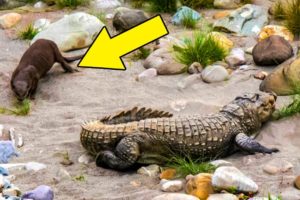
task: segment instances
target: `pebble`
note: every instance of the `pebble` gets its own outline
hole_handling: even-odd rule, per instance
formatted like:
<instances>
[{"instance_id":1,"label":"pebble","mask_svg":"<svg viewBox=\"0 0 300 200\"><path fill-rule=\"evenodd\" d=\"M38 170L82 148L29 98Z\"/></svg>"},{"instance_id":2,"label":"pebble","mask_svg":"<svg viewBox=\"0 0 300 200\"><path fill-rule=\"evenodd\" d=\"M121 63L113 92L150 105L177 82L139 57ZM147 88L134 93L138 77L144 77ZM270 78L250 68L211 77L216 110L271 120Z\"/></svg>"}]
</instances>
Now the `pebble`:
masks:
<instances>
[{"instance_id":1,"label":"pebble","mask_svg":"<svg viewBox=\"0 0 300 200\"><path fill-rule=\"evenodd\" d=\"M25 169L29 171L31 170L36 171L38 171L44 169L47 167L46 165L41 163L35 162L28 162L27 164L26 162Z\"/></svg>"},{"instance_id":2,"label":"pebble","mask_svg":"<svg viewBox=\"0 0 300 200\"><path fill-rule=\"evenodd\" d=\"M230 53L225 59L226 62L230 67L234 69L239 66L246 64L246 60L244 50L240 48L236 48L232 49Z\"/></svg>"},{"instance_id":3,"label":"pebble","mask_svg":"<svg viewBox=\"0 0 300 200\"><path fill-rule=\"evenodd\" d=\"M16 187L11 187L13 188L4 189L2 192L3 195L8 196L20 196L21 194L21 193L20 189Z\"/></svg>"},{"instance_id":4,"label":"pebble","mask_svg":"<svg viewBox=\"0 0 300 200\"><path fill-rule=\"evenodd\" d=\"M148 79L153 78L157 76L157 69L153 68L148 68L150 69L147 69L138 75L136 80L138 81L142 81Z\"/></svg>"},{"instance_id":5,"label":"pebble","mask_svg":"<svg viewBox=\"0 0 300 200\"><path fill-rule=\"evenodd\" d=\"M263 80L267 77L265 76L268 76L268 73L264 71L261 71L257 72L254 76L254 78L261 80Z\"/></svg>"},{"instance_id":6,"label":"pebble","mask_svg":"<svg viewBox=\"0 0 300 200\"><path fill-rule=\"evenodd\" d=\"M211 194L208 198L207 200L239 200L237 196L236 196L232 194L227 193L223 194Z\"/></svg>"},{"instance_id":7,"label":"pebble","mask_svg":"<svg viewBox=\"0 0 300 200\"><path fill-rule=\"evenodd\" d=\"M213 65L205 67L201 74L202 76L203 81L207 82L208 83L212 83L224 81L228 79L229 79L229 74L227 70L222 66L218 65Z\"/></svg>"},{"instance_id":8,"label":"pebble","mask_svg":"<svg viewBox=\"0 0 300 200\"><path fill-rule=\"evenodd\" d=\"M142 167L139 169L138 169L137 173L140 174L145 175L150 177L154 177L158 176L158 175L160 172L160 166L153 164L154 165L150 165L146 167Z\"/></svg>"},{"instance_id":9,"label":"pebble","mask_svg":"<svg viewBox=\"0 0 300 200\"><path fill-rule=\"evenodd\" d=\"M182 190L183 188L183 181L179 180L173 180L169 181L169 180L162 179L160 183L160 189L165 192L178 192Z\"/></svg>"},{"instance_id":10,"label":"pebble","mask_svg":"<svg viewBox=\"0 0 300 200\"><path fill-rule=\"evenodd\" d=\"M85 153L78 158L78 162L84 164L88 164L92 162L93 160L93 159L89 154Z\"/></svg>"},{"instance_id":11,"label":"pebble","mask_svg":"<svg viewBox=\"0 0 300 200\"><path fill-rule=\"evenodd\" d=\"M188 73L190 74L194 74L201 73L203 69L203 67L199 62L195 62L191 64L188 69Z\"/></svg>"},{"instance_id":12,"label":"pebble","mask_svg":"<svg viewBox=\"0 0 300 200\"><path fill-rule=\"evenodd\" d=\"M271 161L263 166L263 171L267 173L272 175L281 173L285 173L289 171L293 168L293 165L289 162L285 160L280 159L275 159Z\"/></svg>"},{"instance_id":13,"label":"pebble","mask_svg":"<svg viewBox=\"0 0 300 200\"><path fill-rule=\"evenodd\" d=\"M255 193L258 191L258 187L256 183L248 177L246 176L240 171L236 168L231 166L223 166L225 167L221 167L217 168L212 178L212 185L218 190L227 190L231 191L233 189L240 192L251 193Z\"/></svg>"},{"instance_id":14,"label":"pebble","mask_svg":"<svg viewBox=\"0 0 300 200\"><path fill-rule=\"evenodd\" d=\"M154 197L152 200L198 200L200 199L194 196L185 194L177 193L167 193L169 194L165 194Z\"/></svg>"},{"instance_id":15,"label":"pebble","mask_svg":"<svg viewBox=\"0 0 300 200\"><path fill-rule=\"evenodd\" d=\"M185 190L187 194L190 194L195 196L201 199L207 199L209 195L214 193L214 192L211 180L212 176L211 174L205 173L200 173L200 174L190 177L186 184Z\"/></svg>"},{"instance_id":16,"label":"pebble","mask_svg":"<svg viewBox=\"0 0 300 200\"><path fill-rule=\"evenodd\" d=\"M175 100L177 101L173 101L170 103L170 107L175 111L179 112L185 109L187 104L187 101L185 100Z\"/></svg>"},{"instance_id":17,"label":"pebble","mask_svg":"<svg viewBox=\"0 0 300 200\"><path fill-rule=\"evenodd\" d=\"M174 178L176 174L176 170L174 169L168 168L170 169L163 170L160 175L160 179L164 179L169 180Z\"/></svg>"}]
</instances>

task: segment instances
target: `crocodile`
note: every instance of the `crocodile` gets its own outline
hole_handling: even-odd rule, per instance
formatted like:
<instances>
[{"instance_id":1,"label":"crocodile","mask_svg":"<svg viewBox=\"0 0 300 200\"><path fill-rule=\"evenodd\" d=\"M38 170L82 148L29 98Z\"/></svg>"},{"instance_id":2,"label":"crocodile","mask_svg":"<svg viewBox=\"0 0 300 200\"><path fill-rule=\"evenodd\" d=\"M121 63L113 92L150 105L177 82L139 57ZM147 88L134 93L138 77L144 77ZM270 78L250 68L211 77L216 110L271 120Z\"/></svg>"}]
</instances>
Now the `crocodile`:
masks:
<instances>
[{"instance_id":1,"label":"crocodile","mask_svg":"<svg viewBox=\"0 0 300 200\"><path fill-rule=\"evenodd\" d=\"M101 119L89 121L83 123L80 138L82 146L91 154L95 156L97 166L119 170L126 170L138 164L159 164L166 161L162 159L172 156L170 152L192 158L213 158L224 157L233 154L237 150L241 150L251 154L258 152L268 154L279 151L277 148L268 148L262 145L254 139L253 134L258 132L264 122L267 122L275 109L276 95L267 93L248 93L237 97L232 101L220 109L217 113L204 116L199 115L174 117L171 113L162 111L136 107L130 110L121 112L112 116L107 116Z\"/></svg>"}]
</instances>

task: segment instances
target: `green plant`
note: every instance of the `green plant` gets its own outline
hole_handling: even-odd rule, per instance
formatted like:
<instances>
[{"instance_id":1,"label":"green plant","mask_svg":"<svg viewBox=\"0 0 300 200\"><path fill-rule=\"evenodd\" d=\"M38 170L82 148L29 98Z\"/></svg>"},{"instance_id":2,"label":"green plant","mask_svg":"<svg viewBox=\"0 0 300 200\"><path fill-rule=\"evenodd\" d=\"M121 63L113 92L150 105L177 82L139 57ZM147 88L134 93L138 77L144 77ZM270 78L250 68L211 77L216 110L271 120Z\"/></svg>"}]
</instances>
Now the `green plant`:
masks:
<instances>
[{"instance_id":1,"label":"green plant","mask_svg":"<svg viewBox=\"0 0 300 200\"><path fill-rule=\"evenodd\" d=\"M241 0L241 3L244 4L252 4L253 2L253 0Z\"/></svg>"},{"instance_id":2,"label":"green plant","mask_svg":"<svg viewBox=\"0 0 300 200\"><path fill-rule=\"evenodd\" d=\"M105 13L100 11L100 12L94 10L90 12L90 14L96 17L102 22L103 22L105 25L107 21L106 18L106 14Z\"/></svg>"},{"instance_id":3,"label":"green plant","mask_svg":"<svg viewBox=\"0 0 300 200\"><path fill-rule=\"evenodd\" d=\"M284 7L285 25L295 36L300 36L300 0L288 0L285 5Z\"/></svg>"},{"instance_id":4,"label":"green plant","mask_svg":"<svg viewBox=\"0 0 300 200\"><path fill-rule=\"evenodd\" d=\"M189 28L194 29L196 27L198 20L193 17L193 13L192 11L188 11L184 13L183 16L182 20L182 24L185 28Z\"/></svg>"},{"instance_id":5,"label":"green plant","mask_svg":"<svg viewBox=\"0 0 300 200\"><path fill-rule=\"evenodd\" d=\"M81 182L85 182L86 181L86 177L82 174L79 175L75 176L74 175L73 180L76 181Z\"/></svg>"},{"instance_id":6,"label":"green plant","mask_svg":"<svg viewBox=\"0 0 300 200\"><path fill-rule=\"evenodd\" d=\"M214 3L214 0L180 0L181 4L192 8L212 8Z\"/></svg>"},{"instance_id":7,"label":"green plant","mask_svg":"<svg viewBox=\"0 0 300 200\"><path fill-rule=\"evenodd\" d=\"M34 28L32 24L28 24L30 25L26 25L28 26L26 27L21 31L18 34L20 39L27 40L31 40L33 39L35 35L37 35L39 31L38 30Z\"/></svg>"},{"instance_id":8,"label":"green plant","mask_svg":"<svg viewBox=\"0 0 300 200\"><path fill-rule=\"evenodd\" d=\"M273 14L275 19L281 20L285 19L285 13L284 8L282 4L281 0L277 0L274 5L273 8L273 12L274 12Z\"/></svg>"},{"instance_id":9,"label":"green plant","mask_svg":"<svg viewBox=\"0 0 300 200\"><path fill-rule=\"evenodd\" d=\"M269 192L268 195L268 200L282 200L282 197L280 196L275 196L277 197L272 196Z\"/></svg>"},{"instance_id":10,"label":"green plant","mask_svg":"<svg viewBox=\"0 0 300 200\"><path fill-rule=\"evenodd\" d=\"M133 8L141 8L143 5L145 1L143 0L131 0L131 4Z\"/></svg>"},{"instance_id":11,"label":"green plant","mask_svg":"<svg viewBox=\"0 0 300 200\"><path fill-rule=\"evenodd\" d=\"M224 59L226 55L227 54L225 49L219 45L219 43L209 34L201 32L197 32L196 34L195 32L193 39L188 38L184 40L184 45L183 47L179 46L173 46L175 53L176 59L181 63L187 65L185 66L190 66L193 62L197 62L201 63L201 65L205 67L217 61L220 61Z\"/></svg>"},{"instance_id":12,"label":"green plant","mask_svg":"<svg viewBox=\"0 0 300 200\"><path fill-rule=\"evenodd\" d=\"M150 55L151 51L151 49L146 48L142 47L140 48L136 51L136 52L133 57L135 61L136 60L145 59Z\"/></svg>"},{"instance_id":13,"label":"green plant","mask_svg":"<svg viewBox=\"0 0 300 200\"><path fill-rule=\"evenodd\" d=\"M211 164L206 162L202 162L199 160L193 160L191 157L187 156L185 157L177 156L178 155L174 156L167 162L166 167L171 168L176 170L176 176L181 177L185 177L190 174L194 175L200 173L210 173L214 172L216 168L215 166Z\"/></svg>"},{"instance_id":14,"label":"green plant","mask_svg":"<svg viewBox=\"0 0 300 200\"><path fill-rule=\"evenodd\" d=\"M150 3L150 7L153 12L172 12L176 11L177 7L177 0L146 0Z\"/></svg>"},{"instance_id":15,"label":"green plant","mask_svg":"<svg viewBox=\"0 0 300 200\"><path fill-rule=\"evenodd\" d=\"M2 107L0 107L0 114L11 114L24 116L28 114L29 114L30 110L30 101L27 99L25 99L25 100L21 102L15 103L15 108L13 109Z\"/></svg>"},{"instance_id":16,"label":"green plant","mask_svg":"<svg viewBox=\"0 0 300 200\"><path fill-rule=\"evenodd\" d=\"M88 5L90 2L90 0L55 0L55 3L61 8L68 7L72 8L76 8L78 6L84 5Z\"/></svg>"},{"instance_id":17,"label":"green plant","mask_svg":"<svg viewBox=\"0 0 300 200\"><path fill-rule=\"evenodd\" d=\"M289 105L285 106L280 109L275 111L273 114L272 118L276 120L280 119L294 115L298 113L300 113L300 95L298 94L294 96L292 101Z\"/></svg>"}]
</instances>

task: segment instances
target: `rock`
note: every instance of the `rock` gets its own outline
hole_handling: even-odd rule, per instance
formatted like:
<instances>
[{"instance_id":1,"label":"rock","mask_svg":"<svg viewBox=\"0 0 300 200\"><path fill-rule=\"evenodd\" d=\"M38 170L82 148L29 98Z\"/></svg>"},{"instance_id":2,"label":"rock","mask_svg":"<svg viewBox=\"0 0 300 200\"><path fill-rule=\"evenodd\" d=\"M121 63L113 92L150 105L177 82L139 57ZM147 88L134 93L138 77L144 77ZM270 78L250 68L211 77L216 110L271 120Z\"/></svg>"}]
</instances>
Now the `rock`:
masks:
<instances>
[{"instance_id":1,"label":"rock","mask_svg":"<svg viewBox=\"0 0 300 200\"><path fill-rule=\"evenodd\" d=\"M229 14L230 16L230 11L218 11L220 12L216 12L213 16L214 19L219 20L217 19L222 19L228 16Z\"/></svg>"},{"instance_id":2,"label":"rock","mask_svg":"<svg viewBox=\"0 0 300 200\"><path fill-rule=\"evenodd\" d=\"M53 200L54 198L54 194L52 190L49 186L43 185L41 185L34 189L35 190L28 191L23 194L21 199L26 199L43 200Z\"/></svg>"},{"instance_id":3,"label":"rock","mask_svg":"<svg viewBox=\"0 0 300 200\"><path fill-rule=\"evenodd\" d=\"M151 68L149 69L148 69L139 74L137 78L137 81L144 81L142 80L153 78L157 76L157 70L155 68Z\"/></svg>"},{"instance_id":4,"label":"rock","mask_svg":"<svg viewBox=\"0 0 300 200\"><path fill-rule=\"evenodd\" d=\"M231 40L226 37L226 35L219 32L211 32L210 35L216 42L228 52L230 51L230 50L234 45L234 44Z\"/></svg>"},{"instance_id":5,"label":"rock","mask_svg":"<svg viewBox=\"0 0 300 200\"><path fill-rule=\"evenodd\" d=\"M275 36L271 36L266 39L259 42L258 42L254 48L252 53L255 64L261 66L267 66L278 65L282 63L290 58L294 55L292 46L291 46L289 42L287 41L282 37L274 35Z\"/></svg>"},{"instance_id":6,"label":"rock","mask_svg":"<svg viewBox=\"0 0 300 200\"><path fill-rule=\"evenodd\" d=\"M176 101L172 101L170 104L170 106L174 111L179 112L185 109L187 104L187 101L185 100L174 100Z\"/></svg>"},{"instance_id":7,"label":"rock","mask_svg":"<svg viewBox=\"0 0 300 200\"><path fill-rule=\"evenodd\" d=\"M194 21L195 20L200 20L201 16L198 12L186 6L182 6L182 8L181 6L173 16L172 19L172 23L175 25L182 25L183 20L185 16L189 16L191 15Z\"/></svg>"},{"instance_id":8,"label":"rock","mask_svg":"<svg viewBox=\"0 0 300 200\"><path fill-rule=\"evenodd\" d=\"M212 175L207 173L201 173L191 178L187 181L185 190L187 194L190 194L197 197L201 199L207 199L209 195L214 193L211 180L212 179Z\"/></svg>"},{"instance_id":9,"label":"rock","mask_svg":"<svg viewBox=\"0 0 300 200\"><path fill-rule=\"evenodd\" d=\"M73 13L74 14L67 15L63 18L49 25L48 28L40 32L35 36L31 42L32 45L36 40L41 39L48 39L54 41L58 46L61 51L67 51L81 48L89 46L93 41L98 33L104 25L97 17L87 14L83 12Z\"/></svg>"},{"instance_id":10,"label":"rock","mask_svg":"<svg viewBox=\"0 0 300 200\"><path fill-rule=\"evenodd\" d=\"M143 175L145 175L150 177L154 177L158 176L158 175L160 172L160 167L157 165L154 164L150 165L146 167L142 167L139 169L138 169L137 173Z\"/></svg>"},{"instance_id":11,"label":"rock","mask_svg":"<svg viewBox=\"0 0 300 200\"><path fill-rule=\"evenodd\" d=\"M297 176L294 182L295 187L299 190L300 190L300 176Z\"/></svg>"},{"instance_id":12,"label":"rock","mask_svg":"<svg viewBox=\"0 0 300 200\"><path fill-rule=\"evenodd\" d=\"M176 170L174 169L168 168L170 169L163 170L160 175L160 179L164 179L169 180L174 178L176 174Z\"/></svg>"},{"instance_id":13,"label":"rock","mask_svg":"<svg viewBox=\"0 0 300 200\"><path fill-rule=\"evenodd\" d=\"M232 49L230 53L225 59L226 62L231 68L236 69L236 67L246 64L246 60L244 51L242 50L244 49L239 48L236 48Z\"/></svg>"},{"instance_id":14,"label":"rock","mask_svg":"<svg viewBox=\"0 0 300 200\"><path fill-rule=\"evenodd\" d=\"M294 40L294 36L286 27L277 25L266 25L261 31L258 36L258 40L261 41L273 35L277 35L282 37L286 40L292 42Z\"/></svg>"},{"instance_id":15,"label":"rock","mask_svg":"<svg viewBox=\"0 0 300 200\"><path fill-rule=\"evenodd\" d=\"M233 9L238 8L241 2L239 1L241 0L214 0L214 7L224 9Z\"/></svg>"},{"instance_id":16,"label":"rock","mask_svg":"<svg viewBox=\"0 0 300 200\"><path fill-rule=\"evenodd\" d=\"M35 162L28 162L27 164L26 162L25 169L29 171L29 170L38 171L46 168L48 167L44 164Z\"/></svg>"},{"instance_id":17,"label":"rock","mask_svg":"<svg viewBox=\"0 0 300 200\"><path fill-rule=\"evenodd\" d=\"M191 195L184 194L178 193L168 193L170 194L165 194L154 197L152 200L199 200L198 198Z\"/></svg>"},{"instance_id":18,"label":"rock","mask_svg":"<svg viewBox=\"0 0 300 200\"><path fill-rule=\"evenodd\" d=\"M281 160L276 159L271 161L270 162L263 166L263 171L269 174L273 174L284 173L290 171L293 167L293 165L289 162L285 160L279 159Z\"/></svg>"},{"instance_id":19,"label":"rock","mask_svg":"<svg viewBox=\"0 0 300 200\"><path fill-rule=\"evenodd\" d=\"M218 168L218 167L227 166L232 166L234 165L230 162L223 160L213 160L215 161L211 161L210 164L211 164Z\"/></svg>"},{"instance_id":20,"label":"rock","mask_svg":"<svg viewBox=\"0 0 300 200\"><path fill-rule=\"evenodd\" d=\"M19 188L15 187L10 187L12 188L4 189L2 192L2 194L5 196L13 196L17 197L21 196L21 192Z\"/></svg>"},{"instance_id":21,"label":"rock","mask_svg":"<svg viewBox=\"0 0 300 200\"><path fill-rule=\"evenodd\" d=\"M268 73L264 71L261 71L257 72L254 76L254 78L261 80L264 80L268 74Z\"/></svg>"},{"instance_id":22,"label":"rock","mask_svg":"<svg viewBox=\"0 0 300 200\"><path fill-rule=\"evenodd\" d=\"M94 161L93 160L93 159L89 154L85 153L79 157L78 160L79 163L86 164L86 165Z\"/></svg>"},{"instance_id":23,"label":"rock","mask_svg":"<svg viewBox=\"0 0 300 200\"><path fill-rule=\"evenodd\" d=\"M21 21L22 17L20 14L16 13L6 13L8 14L1 15L0 18L0 28L4 29L8 29L11 28L17 24Z\"/></svg>"},{"instance_id":24,"label":"rock","mask_svg":"<svg viewBox=\"0 0 300 200\"><path fill-rule=\"evenodd\" d=\"M161 180L161 184L160 182L161 187L160 187L162 191L167 192L178 192L182 190L183 188L183 182L180 180L170 180L172 181L164 180L165 179Z\"/></svg>"},{"instance_id":25,"label":"rock","mask_svg":"<svg viewBox=\"0 0 300 200\"><path fill-rule=\"evenodd\" d=\"M224 18L216 21L214 24L214 27L219 29L226 30L230 32L236 33L240 35L247 36L256 36L261 30L268 22L268 15L267 11L263 8L259 6L250 4L248 4L232 12L231 14Z\"/></svg>"},{"instance_id":26,"label":"rock","mask_svg":"<svg viewBox=\"0 0 300 200\"><path fill-rule=\"evenodd\" d=\"M212 83L219 82L229 79L229 74L227 70L222 66L218 65L213 65L205 67L201 74L202 76L203 81L204 81L208 83Z\"/></svg>"},{"instance_id":27,"label":"rock","mask_svg":"<svg viewBox=\"0 0 300 200\"><path fill-rule=\"evenodd\" d=\"M185 72L187 70L185 65L177 62L175 59L173 54L175 54L170 50L165 48L161 48L156 50L149 55L144 62L144 67L147 69L151 68L155 68L157 71L159 75L170 75L179 74Z\"/></svg>"},{"instance_id":28,"label":"rock","mask_svg":"<svg viewBox=\"0 0 300 200\"><path fill-rule=\"evenodd\" d=\"M226 193L224 194L211 194L208 198L207 200L240 200L237 198L238 197L232 194Z\"/></svg>"},{"instance_id":29,"label":"rock","mask_svg":"<svg viewBox=\"0 0 300 200\"><path fill-rule=\"evenodd\" d=\"M250 47L245 50L246 53L252 55L252 54L254 47L254 46Z\"/></svg>"},{"instance_id":30,"label":"rock","mask_svg":"<svg viewBox=\"0 0 300 200\"><path fill-rule=\"evenodd\" d=\"M178 82L177 86L179 90L180 89L184 89L187 88L187 87L199 82L200 80L201 82L202 78L201 74L195 74L191 75Z\"/></svg>"},{"instance_id":31,"label":"rock","mask_svg":"<svg viewBox=\"0 0 300 200\"><path fill-rule=\"evenodd\" d=\"M202 65L200 63L196 62L195 62L191 64L188 69L188 73L190 74L194 74L201 73L203 69Z\"/></svg>"},{"instance_id":32,"label":"rock","mask_svg":"<svg viewBox=\"0 0 300 200\"><path fill-rule=\"evenodd\" d=\"M5 183L5 181L4 176L0 174L0 189L4 187Z\"/></svg>"},{"instance_id":33,"label":"rock","mask_svg":"<svg viewBox=\"0 0 300 200\"><path fill-rule=\"evenodd\" d=\"M43 18L36 20L33 25L33 28L40 32L43 30L47 29L49 27L50 23L51 22L47 19Z\"/></svg>"},{"instance_id":34,"label":"rock","mask_svg":"<svg viewBox=\"0 0 300 200\"><path fill-rule=\"evenodd\" d=\"M121 2L118 0L95 0L92 6L94 6L92 7L96 9L94 10L98 10L98 9L102 10L107 9L111 9L116 8L121 6Z\"/></svg>"},{"instance_id":35,"label":"rock","mask_svg":"<svg viewBox=\"0 0 300 200\"><path fill-rule=\"evenodd\" d=\"M47 7L47 4L41 1L39 1L35 3L33 7L37 9L43 9Z\"/></svg>"},{"instance_id":36,"label":"rock","mask_svg":"<svg viewBox=\"0 0 300 200\"><path fill-rule=\"evenodd\" d=\"M123 7L119 7L121 8L116 9L116 12L113 18L113 25L116 30L120 32L126 31L127 30L147 20L148 18L148 16L141 10L131 9Z\"/></svg>"},{"instance_id":37,"label":"rock","mask_svg":"<svg viewBox=\"0 0 300 200\"><path fill-rule=\"evenodd\" d=\"M231 166L226 166L217 168L212 177L212 183L213 187L217 190L231 190L229 191L235 190L238 192L251 193L255 193L258 191L258 187L256 183L246 176L236 168Z\"/></svg>"},{"instance_id":38,"label":"rock","mask_svg":"<svg viewBox=\"0 0 300 200\"><path fill-rule=\"evenodd\" d=\"M296 90L297 89L295 86L300 83L300 58L296 59L292 59L285 62L274 70L272 73L270 73L260 85L260 90L266 92L274 92L278 95L292 95L297 93Z\"/></svg>"}]
</instances>

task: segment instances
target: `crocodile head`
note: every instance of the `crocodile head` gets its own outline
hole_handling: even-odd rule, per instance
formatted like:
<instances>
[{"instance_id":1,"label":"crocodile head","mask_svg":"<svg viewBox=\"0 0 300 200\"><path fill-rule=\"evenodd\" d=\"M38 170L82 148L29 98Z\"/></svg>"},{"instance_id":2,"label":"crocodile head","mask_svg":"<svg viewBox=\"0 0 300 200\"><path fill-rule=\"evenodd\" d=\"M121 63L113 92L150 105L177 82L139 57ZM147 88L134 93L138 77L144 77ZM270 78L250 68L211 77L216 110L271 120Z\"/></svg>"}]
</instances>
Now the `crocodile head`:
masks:
<instances>
[{"instance_id":1,"label":"crocodile head","mask_svg":"<svg viewBox=\"0 0 300 200\"><path fill-rule=\"evenodd\" d=\"M247 128L247 130L251 130L259 128L263 122L266 122L271 116L275 109L275 104L277 97L275 94L265 93L248 93L241 96L236 97L232 102L222 108L220 112L225 112L237 117L242 124L243 127Z\"/></svg>"}]
</instances>

